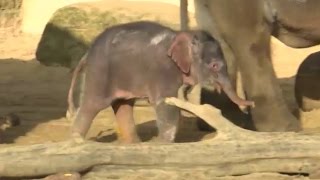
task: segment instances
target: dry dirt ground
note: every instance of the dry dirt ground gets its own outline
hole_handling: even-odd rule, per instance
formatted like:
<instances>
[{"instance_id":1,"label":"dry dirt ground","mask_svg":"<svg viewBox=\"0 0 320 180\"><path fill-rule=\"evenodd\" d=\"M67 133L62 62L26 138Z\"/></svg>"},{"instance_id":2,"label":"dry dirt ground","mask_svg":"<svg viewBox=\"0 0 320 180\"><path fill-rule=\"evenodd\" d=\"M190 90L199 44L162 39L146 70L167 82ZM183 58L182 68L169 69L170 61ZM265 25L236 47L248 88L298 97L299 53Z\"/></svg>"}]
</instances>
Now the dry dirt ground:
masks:
<instances>
[{"instance_id":1,"label":"dry dirt ground","mask_svg":"<svg viewBox=\"0 0 320 180\"><path fill-rule=\"evenodd\" d=\"M1 37L0 43L0 116L12 112L18 114L22 120L21 126L7 130L4 135L4 143L29 144L60 141L66 139L68 135L70 124L65 118L65 113L67 105L66 100L71 75L69 69L61 67L47 67L40 64L35 59L35 52L40 36L22 34L18 36L9 36ZM279 42L273 39L273 62L278 77L284 90L284 93L289 106L292 110L296 109L293 93L293 86L295 74L299 65L309 54L320 50L320 47L315 47L304 49L293 49L285 46ZM114 117L111 109L109 108L99 114L95 120L89 132L88 137L95 140L106 142L116 142L114 126ZM135 117L139 132L144 142L149 140L156 134L154 110L149 107L135 107ZM178 142L193 141L197 141L212 135L197 131L195 123L191 118L182 122L182 126L178 137ZM310 113L305 114L303 120L303 125L307 129L320 127L319 116L319 112L315 111ZM144 6L149 11L153 9L157 11L164 9L161 3L150 3ZM168 11L176 11L174 14L178 15L178 8L168 9Z\"/></svg>"}]
</instances>

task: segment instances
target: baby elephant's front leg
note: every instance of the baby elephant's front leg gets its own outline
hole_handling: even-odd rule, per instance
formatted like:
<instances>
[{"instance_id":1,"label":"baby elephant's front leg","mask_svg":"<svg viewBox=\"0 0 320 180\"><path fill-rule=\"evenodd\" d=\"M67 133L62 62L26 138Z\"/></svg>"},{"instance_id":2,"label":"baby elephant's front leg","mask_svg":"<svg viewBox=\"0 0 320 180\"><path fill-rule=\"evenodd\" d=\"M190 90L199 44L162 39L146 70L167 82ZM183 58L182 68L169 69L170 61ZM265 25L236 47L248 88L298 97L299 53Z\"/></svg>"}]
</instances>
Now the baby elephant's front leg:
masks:
<instances>
[{"instance_id":1,"label":"baby elephant's front leg","mask_svg":"<svg viewBox=\"0 0 320 180\"><path fill-rule=\"evenodd\" d=\"M163 100L161 102L157 104L155 108L156 110L157 117L158 135L159 140L165 142L174 142L176 135L178 127L180 116L180 109L175 106L170 105L166 104Z\"/></svg>"}]
</instances>

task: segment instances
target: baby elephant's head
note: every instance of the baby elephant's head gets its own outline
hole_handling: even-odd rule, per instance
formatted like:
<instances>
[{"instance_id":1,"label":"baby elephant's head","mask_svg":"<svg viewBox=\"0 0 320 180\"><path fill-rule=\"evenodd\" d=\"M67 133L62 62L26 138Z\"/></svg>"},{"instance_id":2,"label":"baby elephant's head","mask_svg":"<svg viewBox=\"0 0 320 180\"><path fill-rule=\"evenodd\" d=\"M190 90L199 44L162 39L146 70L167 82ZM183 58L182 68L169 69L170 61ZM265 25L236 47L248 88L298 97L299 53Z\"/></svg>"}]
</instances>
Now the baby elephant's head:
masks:
<instances>
[{"instance_id":1,"label":"baby elephant's head","mask_svg":"<svg viewBox=\"0 0 320 180\"><path fill-rule=\"evenodd\" d=\"M176 35L168 51L168 55L172 58L179 68L182 71L185 83L193 84L198 83L203 87L210 90L217 90L219 93L222 89L231 100L235 103L239 105L246 106L254 106L254 102L244 100L238 97L228 75L226 63L220 46L217 40L216 40L207 33L200 31L192 31L190 32L181 32Z\"/></svg>"}]
</instances>

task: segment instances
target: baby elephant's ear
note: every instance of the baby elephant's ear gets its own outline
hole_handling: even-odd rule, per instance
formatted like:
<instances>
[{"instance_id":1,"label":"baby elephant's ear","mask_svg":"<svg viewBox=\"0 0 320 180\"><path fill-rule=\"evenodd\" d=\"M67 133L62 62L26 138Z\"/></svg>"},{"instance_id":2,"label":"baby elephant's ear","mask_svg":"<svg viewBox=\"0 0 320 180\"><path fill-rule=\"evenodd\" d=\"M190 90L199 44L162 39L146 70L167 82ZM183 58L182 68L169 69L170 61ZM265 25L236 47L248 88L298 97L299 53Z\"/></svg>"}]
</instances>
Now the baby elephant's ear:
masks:
<instances>
[{"instance_id":1,"label":"baby elephant's ear","mask_svg":"<svg viewBox=\"0 0 320 180\"><path fill-rule=\"evenodd\" d=\"M175 37L168 51L168 56L170 56L174 61L183 73L189 74L192 61L192 50L191 46L192 40L192 36L189 34L185 32L179 32Z\"/></svg>"}]
</instances>

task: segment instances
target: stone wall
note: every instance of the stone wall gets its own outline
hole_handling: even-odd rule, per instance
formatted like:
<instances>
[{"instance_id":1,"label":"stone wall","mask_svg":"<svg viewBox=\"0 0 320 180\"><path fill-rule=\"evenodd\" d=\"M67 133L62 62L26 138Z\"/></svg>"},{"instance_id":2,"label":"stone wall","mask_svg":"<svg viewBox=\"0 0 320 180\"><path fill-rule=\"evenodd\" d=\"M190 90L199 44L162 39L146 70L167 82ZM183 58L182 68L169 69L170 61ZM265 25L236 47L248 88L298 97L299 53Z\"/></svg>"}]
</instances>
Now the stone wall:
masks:
<instances>
[{"instance_id":1,"label":"stone wall","mask_svg":"<svg viewBox=\"0 0 320 180\"><path fill-rule=\"evenodd\" d=\"M14 33L19 32L20 28L21 18L21 12L22 0L0 0L0 35L3 35L9 33Z\"/></svg>"}]
</instances>

